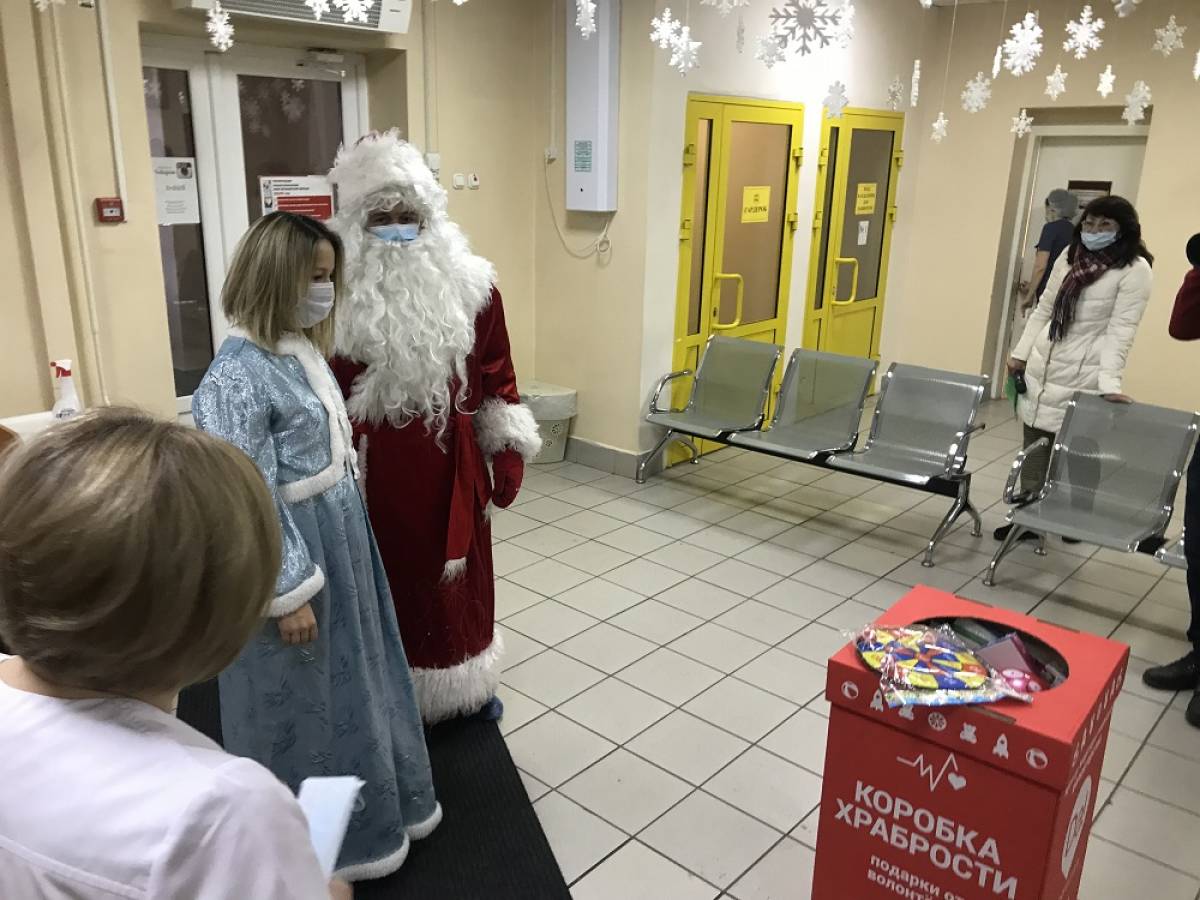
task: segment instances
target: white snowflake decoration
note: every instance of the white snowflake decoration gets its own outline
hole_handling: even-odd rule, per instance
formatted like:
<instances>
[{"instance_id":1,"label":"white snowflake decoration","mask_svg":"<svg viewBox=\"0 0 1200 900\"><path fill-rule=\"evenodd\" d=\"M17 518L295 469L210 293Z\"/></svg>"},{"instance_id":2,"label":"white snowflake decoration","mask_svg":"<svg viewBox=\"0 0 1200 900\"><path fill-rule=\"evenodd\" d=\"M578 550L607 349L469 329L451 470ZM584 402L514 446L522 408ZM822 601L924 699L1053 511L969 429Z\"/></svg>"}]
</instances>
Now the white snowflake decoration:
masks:
<instances>
[{"instance_id":1,"label":"white snowflake decoration","mask_svg":"<svg viewBox=\"0 0 1200 900\"><path fill-rule=\"evenodd\" d=\"M745 26L743 18L739 14L735 43L737 54L743 54L745 46Z\"/></svg>"},{"instance_id":2,"label":"white snowflake decoration","mask_svg":"<svg viewBox=\"0 0 1200 900\"><path fill-rule=\"evenodd\" d=\"M160 101L162 94L162 87L156 72L153 77L143 79L144 97L149 100Z\"/></svg>"},{"instance_id":3,"label":"white snowflake decoration","mask_svg":"<svg viewBox=\"0 0 1200 900\"><path fill-rule=\"evenodd\" d=\"M1012 118L1012 125L1011 132L1017 135L1018 139L1024 138L1031 133L1034 121L1028 114L1027 109L1022 109L1018 116Z\"/></svg>"},{"instance_id":4,"label":"white snowflake decoration","mask_svg":"<svg viewBox=\"0 0 1200 900\"><path fill-rule=\"evenodd\" d=\"M726 17L736 9L745 7L749 5L749 0L701 0L701 5L715 7L722 18Z\"/></svg>"},{"instance_id":5,"label":"white snowflake decoration","mask_svg":"<svg viewBox=\"0 0 1200 900\"><path fill-rule=\"evenodd\" d=\"M1184 48L1183 36L1187 30L1187 26L1178 25L1176 15L1171 15L1166 26L1155 29L1157 39L1153 46L1154 50L1159 52L1165 57L1169 57L1173 52Z\"/></svg>"},{"instance_id":6,"label":"white snowflake decoration","mask_svg":"<svg viewBox=\"0 0 1200 900\"><path fill-rule=\"evenodd\" d=\"M1074 57L1078 60L1085 59L1090 51L1099 50L1103 43L1100 33L1105 27L1105 21L1094 17L1093 7L1086 5L1081 12L1078 19L1068 22L1066 26L1068 38L1063 45L1064 50L1074 53Z\"/></svg>"},{"instance_id":7,"label":"white snowflake decoration","mask_svg":"<svg viewBox=\"0 0 1200 900\"><path fill-rule=\"evenodd\" d=\"M966 86L961 95L963 109L970 113L977 113L986 108L992 97L992 81L986 77L981 70L976 77L967 82Z\"/></svg>"},{"instance_id":8,"label":"white snowflake decoration","mask_svg":"<svg viewBox=\"0 0 1200 900\"><path fill-rule=\"evenodd\" d=\"M997 46L993 62L992 73L992 78L994 79L998 78L1003 68L1003 43Z\"/></svg>"},{"instance_id":9,"label":"white snowflake decoration","mask_svg":"<svg viewBox=\"0 0 1200 900\"><path fill-rule=\"evenodd\" d=\"M854 39L855 27L854 21L856 13L856 7L851 3L847 3L840 9L838 23L833 30L833 41L836 46L842 49L848 49Z\"/></svg>"},{"instance_id":10,"label":"white snowflake decoration","mask_svg":"<svg viewBox=\"0 0 1200 900\"><path fill-rule=\"evenodd\" d=\"M650 34L650 40L660 49L665 50L671 48L682 27L682 23L678 20L672 18L671 9L666 7L660 17L652 19L652 30Z\"/></svg>"},{"instance_id":11,"label":"white snowflake decoration","mask_svg":"<svg viewBox=\"0 0 1200 900\"><path fill-rule=\"evenodd\" d=\"M784 49L792 49L798 55L807 55L831 45L837 40L843 10L834 8L828 0L785 0L783 8L773 8L769 15L772 22L772 30L781 36Z\"/></svg>"},{"instance_id":12,"label":"white snowflake decoration","mask_svg":"<svg viewBox=\"0 0 1200 900\"><path fill-rule=\"evenodd\" d=\"M834 119L842 118L844 111L848 105L848 99L846 93L846 86L840 81L836 81L829 86L827 97L822 101L829 118Z\"/></svg>"},{"instance_id":13,"label":"white snowflake decoration","mask_svg":"<svg viewBox=\"0 0 1200 900\"><path fill-rule=\"evenodd\" d=\"M283 114L290 123L298 123L303 116L305 111L305 105L302 99L293 93L285 91L281 95L280 101Z\"/></svg>"},{"instance_id":14,"label":"white snowflake decoration","mask_svg":"<svg viewBox=\"0 0 1200 900\"><path fill-rule=\"evenodd\" d=\"M755 58L760 61L769 69L786 58L783 42L781 36L773 32L756 39L757 47L755 53Z\"/></svg>"},{"instance_id":15,"label":"white snowflake decoration","mask_svg":"<svg viewBox=\"0 0 1200 900\"><path fill-rule=\"evenodd\" d=\"M233 45L234 33L235 29L231 23L229 13L224 10L221 3L217 0L207 14L206 25L206 30L209 35L212 44L219 52L227 52Z\"/></svg>"},{"instance_id":16,"label":"white snowflake decoration","mask_svg":"<svg viewBox=\"0 0 1200 900\"><path fill-rule=\"evenodd\" d=\"M1152 101L1152 94L1150 88L1146 82L1140 80L1135 83L1131 93L1126 96L1126 106L1121 117L1131 126L1144 120L1146 110Z\"/></svg>"},{"instance_id":17,"label":"white snowflake decoration","mask_svg":"<svg viewBox=\"0 0 1200 900\"><path fill-rule=\"evenodd\" d=\"M182 90L177 93L177 99L181 109L181 112L185 115L190 115L190 102L187 94Z\"/></svg>"},{"instance_id":18,"label":"white snowflake decoration","mask_svg":"<svg viewBox=\"0 0 1200 900\"><path fill-rule=\"evenodd\" d=\"M33 3L39 12L46 12L53 5L64 5L66 0L33 0Z\"/></svg>"},{"instance_id":19,"label":"white snowflake decoration","mask_svg":"<svg viewBox=\"0 0 1200 900\"><path fill-rule=\"evenodd\" d=\"M586 40L596 33L596 3L592 0L576 0L576 25L583 39Z\"/></svg>"},{"instance_id":20,"label":"white snowflake decoration","mask_svg":"<svg viewBox=\"0 0 1200 900\"><path fill-rule=\"evenodd\" d=\"M304 0L304 5L310 9L316 21L321 21L323 15L330 13L331 9L329 0Z\"/></svg>"},{"instance_id":21,"label":"white snowflake decoration","mask_svg":"<svg viewBox=\"0 0 1200 900\"><path fill-rule=\"evenodd\" d=\"M364 24L368 23L368 12L375 4L375 0L332 0L333 7L343 13L343 21L347 23L356 22Z\"/></svg>"},{"instance_id":22,"label":"white snowflake decoration","mask_svg":"<svg viewBox=\"0 0 1200 900\"><path fill-rule=\"evenodd\" d=\"M1061 64L1057 64L1053 73L1046 77L1046 85L1045 94L1056 102L1067 89L1067 80L1070 74L1063 71Z\"/></svg>"},{"instance_id":23,"label":"white snowflake decoration","mask_svg":"<svg viewBox=\"0 0 1200 900\"><path fill-rule=\"evenodd\" d=\"M1028 12L1023 20L1013 25L1010 32L1011 36L1005 40L1003 47L1004 65L1014 76L1021 76L1032 71L1043 52L1042 40L1044 32L1038 21L1037 13Z\"/></svg>"},{"instance_id":24,"label":"white snowflake decoration","mask_svg":"<svg viewBox=\"0 0 1200 900\"><path fill-rule=\"evenodd\" d=\"M295 78L291 80L291 87L294 93L298 93L302 92L307 88L308 83L305 79Z\"/></svg>"},{"instance_id":25,"label":"white snowflake decoration","mask_svg":"<svg viewBox=\"0 0 1200 900\"><path fill-rule=\"evenodd\" d=\"M887 91L887 107L893 111L898 111L903 104L904 94L904 83L898 74L889 85Z\"/></svg>"},{"instance_id":26,"label":"white snowflake decoration","mask_svg":"<svg viewBox=\"0 0 1200 900\"><path fill-rule=\"evenodd\" d=\"M936 143L942 143L948 135L948 120L943 112L940 112L932 127L932 140Z\"/></svg>"},{"instance_id":27,"label":"white snowflake decoration","mask_svg":"<svg viewBox=\"0 0 1200 900\"><path fill-rule=\"evenodd\" d=\"M1116 77L1111 64L1106 67L1105 71L1101 73L1097 91L1102 97L1107 98L1114 92Z\"/></svg>"},{"instance_id":28,"label":"white snowflake decoration","mask_svg":"<svg viewBox=\"0 0 1200 900\"><path fill-rule=\"evenodd\" d=\"M933 0L918 0L922 8L927 10L932 8L933 4Z\"/></svg>"},{"instance_id":29,"label":"white snowflake decoration","mask_svg":"<svg viewBox=\"0 0 1200 900\"><path fill-rule=\"evenodd\" d=\"M1195 64L1194 63L1193 74L1195 81L1200 81L1200 51L1198 51Z\"/></svg>"},{"instance_id":30,"label":"white snowflake decoration","mask_svg":"<svg viewBox=\"0 0 1200 900\"><path fill-rule=\"evenodd\" d=\"M1141 0L1114 0L1114 6L1119 17L1124 18L1130 16L1136 11L1137 7L1141 2Z\"/></svg>"},{"instance_id":31,"label":"white snowflake decoration","mask_svg":"<svg viewBox=\"0 0 1200 900\"><path fill-rule=\"evenodd\" d=\"M690 27L684 24L671 47L671 55L669 64L680 72L684 76L698 65L698 55L702 42L691 40Z\"/></svg>"},{"instance_id":32,"label":"white snowflake decoration","mask_svg":"<svg viewBox=\"0 0 1200 900\"><path fill-rule=\"evenodd\" d=\"M911 85L911 90L910 103L913 108L918 107L920 92L921 62L919 59L914 62L914 66Z\"/></svg>"}]
</instances>

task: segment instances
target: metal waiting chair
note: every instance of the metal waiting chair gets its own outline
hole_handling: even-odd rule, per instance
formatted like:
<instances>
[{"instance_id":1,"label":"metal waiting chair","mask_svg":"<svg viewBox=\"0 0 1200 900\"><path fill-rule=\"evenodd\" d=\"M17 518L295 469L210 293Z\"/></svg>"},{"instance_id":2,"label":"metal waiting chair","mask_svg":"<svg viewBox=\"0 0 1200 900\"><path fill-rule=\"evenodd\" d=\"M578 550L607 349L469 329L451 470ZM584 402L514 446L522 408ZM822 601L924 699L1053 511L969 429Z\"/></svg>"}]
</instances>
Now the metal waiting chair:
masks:
<instances>
[{"instance_id":1,"label":"metal waiting chair","mask_svg":"<svg viewBox=\"0 0 1200 900\"><path fill-rule=\"evenodd\" d=\"M1018 504L1011 514L1012 528L990 564L984 584L994 585L997 565L1027 531L1040 536L1038 552L1044 554L1045 535L1056 535L1126 552L1153 552L1160 546L1172 516L1175 498L1200 420L1196 414L1143 404L1115 404L1093 395L1078 393L1071 400L1061 429L1054 442L1046 480L1035 496L1018 494L1019 475L1030 453L1050 444L1044 438L1022 451L1014 461L1005 492L1005 502Z\"/></svg>"},{"instance_id":2,"label":"metal waiting chair","mask_svg":"<svg viewBox=\"0 0 1200 900\"><path fill-rule=\"evenodd\" d=\"M809 463L832 454L852 450L857 444L865 401L878 366L873 360L808 350L795 350L788 363L769 430L741 432L729 436L729 444Z\"/></svg>"},{"instance_id":3,"label":"metal waiting chair","mask_svg":"<svg viewBox=\"0 0 1200 900\"><path fill-rule=\"evenodd\" d=\"M765 418L765 409L776 367L783 350L777 345L729 337L715 336L709 339L697 370L687 404L681 409L660 409L658 405L663 390L671 381L692 375L691 369L671 373L660 379L653 394L645 421L666 428L666 432L653 449L640 460L636 474L636 483L644 483L646 466L672 441L679 441L690 449L693 463L698 462L699 452L691 437L724 441L731 433L760 430Z\"/></svg>"},{"instance_id":4,"label":"metal waiting chair","mask_svg":"<svg viewBox=\"0 0 1200 900\"><path fill-rule=\"evenodd\" d=\"M922 565L932 567L934 549L965 511L973 520L973 536L981 534L982 521L970 498L971 474L965 470L970 434L985 427L975 422L990 379L983 375L968 375L895 363L885 374L866 447L861 451L829 457L829 466L840 470L953 498L953 503L928 542Z\"/></svg>"},{"instance_id":5,"label":"metal waiting chair","mask_svg":"<svg viewBox=\"0 0 1200 900\"><path fill-rule=\"evenodd\" d=\"M1184 534L1182 533L1177 541L1164 545L1156 551L1155 557L1165 565L1172 568L1187 569L1187 562L1185 554Z\"/></svg>"}]
</instances>

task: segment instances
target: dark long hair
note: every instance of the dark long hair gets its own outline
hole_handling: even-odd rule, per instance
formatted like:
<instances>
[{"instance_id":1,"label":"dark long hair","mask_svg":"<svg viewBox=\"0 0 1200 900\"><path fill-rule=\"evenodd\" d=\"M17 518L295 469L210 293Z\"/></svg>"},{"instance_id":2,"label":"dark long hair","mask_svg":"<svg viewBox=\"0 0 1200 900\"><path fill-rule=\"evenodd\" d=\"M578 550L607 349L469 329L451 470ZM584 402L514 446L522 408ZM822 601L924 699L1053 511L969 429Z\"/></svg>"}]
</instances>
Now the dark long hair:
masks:
<instances>
[{"instance_id":1,"label":"dark long hair","mask_svg":"<svg viewBox=\"0 0 1200 900\"><path fill-rule=\"evenodd\" d=\"M1091 201L1085 208L1075 229L1068 257L1069 261L1073 263L1082 244L1082 223L1090 216L1106 218L1118 222L1119 238L1107 251L1114 261L1113 268L1119 269L1128 267L1139 257L1146 259L1149 264L1153 266L1154 259L1143 239L1139 216L1134 206L1127 199L1117 196L1104 196Z\"/></svg>"}]
</instances>

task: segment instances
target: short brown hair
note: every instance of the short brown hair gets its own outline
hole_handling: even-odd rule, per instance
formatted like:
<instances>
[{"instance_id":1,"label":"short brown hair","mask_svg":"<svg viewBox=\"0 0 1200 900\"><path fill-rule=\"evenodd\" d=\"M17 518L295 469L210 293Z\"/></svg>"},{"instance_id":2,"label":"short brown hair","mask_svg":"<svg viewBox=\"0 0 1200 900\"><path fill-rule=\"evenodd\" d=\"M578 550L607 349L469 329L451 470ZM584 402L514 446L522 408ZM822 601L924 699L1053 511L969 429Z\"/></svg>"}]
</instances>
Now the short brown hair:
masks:
<instances>
[{"instance_id":1,"label":"short brown hair","mask_svg":"<svg viewBox=\"0 0 1200 900\"><path fill-rule=\"evenodd\" d=\"M66 686L121 693L174 690L213 677L232 662L263 621L273 592L280 562L280 532L274 505L260 472L240 450L200 431L160 421L133 410L109 408L91 411L49 429L44 435L7 456L0 477L0 638L40 676Z\"/></svg>"},{"instance_id":2,"label":"short brown hair","mask_svg":"<svg viewBox=\"0 0 1200 900\"><path fill-rule=\"evenodd\" d=\"M326 241L333 247L335 258L333 278L336 299L342 296L343 245L339 237L320 221L286 211L265 215L254 223L240 240L224 284L221 304L227 319L247 332L254 341L270 350L285 333L303 331L322 352L328 353L333 342L333 315L309 329L301 329L297 320L298 307L310 284L313 261L319 242Z\"/></svg>"}]
</instances>

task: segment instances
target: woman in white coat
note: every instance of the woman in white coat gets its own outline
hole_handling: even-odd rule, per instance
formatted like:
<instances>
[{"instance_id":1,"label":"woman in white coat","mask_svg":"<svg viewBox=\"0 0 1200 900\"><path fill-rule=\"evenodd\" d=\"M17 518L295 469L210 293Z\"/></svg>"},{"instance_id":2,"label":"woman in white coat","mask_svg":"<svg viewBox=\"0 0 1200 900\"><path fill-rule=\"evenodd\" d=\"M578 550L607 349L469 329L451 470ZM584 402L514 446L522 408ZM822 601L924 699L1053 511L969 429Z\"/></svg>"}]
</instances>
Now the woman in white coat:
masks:
<instances>
[{"instance_id":1,"label":"woman in white coat","mask_svg":"<svg viewBox=\"0 0 1200 900\"><path fill-rule=\"evenodd\" d=\"M1140 221L1134 206L1121 197L1102 197L1087 205L1068 251L1057 261L1045 290L1007 364L1011 374L1023 373L1027 391L1019 396L1018 413L1024 425L1024 444L1027 448L1041 438L1052 440L1062 425L1071 396L1077 391L1101 395L1107 400L1120 403L1133 402L1123 392L1123 376L1127 357L1151 292L1153 258L1143 241ZM1049 459L1048 449L1029 456L1022 474L1022 489L1036 493L1044 482ZM1004 540L1011 525L996 530L996 540Z\"/></svg>"}]
</instances>

